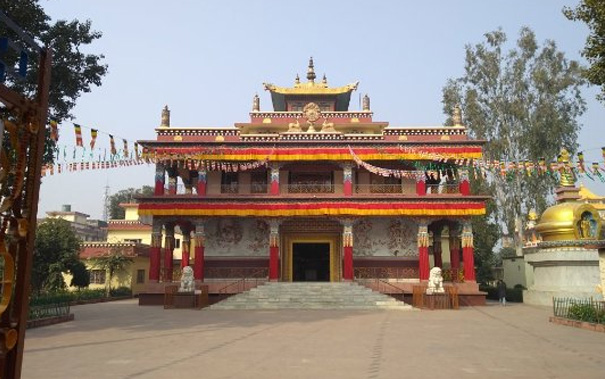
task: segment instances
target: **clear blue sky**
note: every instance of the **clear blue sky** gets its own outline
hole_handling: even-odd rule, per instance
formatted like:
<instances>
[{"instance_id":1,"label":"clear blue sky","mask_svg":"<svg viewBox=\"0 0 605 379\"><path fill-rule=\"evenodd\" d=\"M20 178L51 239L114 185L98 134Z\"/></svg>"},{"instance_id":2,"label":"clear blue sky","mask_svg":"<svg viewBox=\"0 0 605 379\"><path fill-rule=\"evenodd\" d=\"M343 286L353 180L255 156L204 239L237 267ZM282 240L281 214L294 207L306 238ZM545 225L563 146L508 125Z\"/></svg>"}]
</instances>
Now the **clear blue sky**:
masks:
<instances>
[{"instance_id":1,"label":"clear blue sky","mask_svg":"<svg viewBox=\"0 0 605 379\"><path fill-rule=\"evenodd\" d=\"M360 80L359 93L370 95L375 120L386 121L395 126L441 125L445 118L442 111L441 92L446 80L463 75L465 44L482 42L484 34L501 26L513 43L523 25L535 30L539 42L553 39L567 57L583 61L580 56L588 31L584 24L566 20L560 11L566 5L575 6L578 0L406 1L312 0L297 2L279 0L203 1L107 0L101 1L49 0L40 2L53 19L90 19L94 29L104 33L88 50L105 55L109 70L102 86L81 97L74 111L75 122L134 141L155 138L154 128L159 125L162 106L170 106L172 126L228 126L247 121L253 95L259 93L262 110L271 110L270 98L263 90L263 81L289 87L297 73L304 77L309 56L314 56L317 75L327 74L329 85L338 86ZM95 218L101 218L104 188L108 184L112 193L125 188L153 184L154 170L153 166L136 166L127 168L62 174L44 178L41 192L40 215L66 204ZM589 109L580 121L583 125L579 140L587 161L602 160L600 148L605 142L600 131L605 118L605 106L595 100L596 88L585 88L584 95ZM73 145L73 126L65 122L60 144ZM587 180L586 185L605 196L605 185ZM107 137L101 134L98 143L108 145ZM352 101L352 109L358 109L357 101ZM90 134L84 131L85 144Z\"/></svg>"}]
</instances>

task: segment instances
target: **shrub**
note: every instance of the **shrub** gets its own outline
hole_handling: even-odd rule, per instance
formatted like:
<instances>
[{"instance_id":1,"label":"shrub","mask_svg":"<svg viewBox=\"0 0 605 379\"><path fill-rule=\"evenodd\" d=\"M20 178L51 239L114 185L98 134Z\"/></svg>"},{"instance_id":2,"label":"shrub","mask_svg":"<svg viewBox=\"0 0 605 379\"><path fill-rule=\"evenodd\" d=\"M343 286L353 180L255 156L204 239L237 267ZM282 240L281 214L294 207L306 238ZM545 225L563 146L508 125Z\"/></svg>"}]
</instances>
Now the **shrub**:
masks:
<instances>
[{"instance_id":1,"label":"shrub","mask_svg":"<svg viewBox=\"0 0 605 379\"><path fill-rule=\"evenodd\" d=\"M570 306L567 315L568 318L581 321L596 323L605 323L605 309L597 309L595 305L588 303L578 303Z\"/></svg>"},{"instance_id":2,"label":"shrub","mask_svg":"<svg viewBox=\"0 0 605 379\"><path fill-rule=\"evenodd\" d=\"M118 287L120 288L112 289L111 292L111 297L123 297L132 296L132 292L130 288L126 287Z\"/></svg>"}]
</instances>

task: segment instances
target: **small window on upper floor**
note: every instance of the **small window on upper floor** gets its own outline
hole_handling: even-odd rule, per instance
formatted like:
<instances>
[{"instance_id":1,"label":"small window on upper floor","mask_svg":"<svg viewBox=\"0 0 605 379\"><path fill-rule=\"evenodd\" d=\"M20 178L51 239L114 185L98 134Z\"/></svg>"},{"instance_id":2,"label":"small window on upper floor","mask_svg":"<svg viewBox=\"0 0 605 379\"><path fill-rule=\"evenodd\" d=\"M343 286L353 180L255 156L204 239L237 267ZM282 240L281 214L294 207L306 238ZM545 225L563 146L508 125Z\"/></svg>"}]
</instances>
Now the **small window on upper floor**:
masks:
<instances>
[{"instance_id":1,"label":"small window on upper floor","mask_svg":"<svg viewBox=\"0 0 605 379\"><path fill-rule=\"evenodd\" d=\"M221 179L221 193L238 193L238 173L230 172L222 172Z\"/></svg>"}]
</instances>

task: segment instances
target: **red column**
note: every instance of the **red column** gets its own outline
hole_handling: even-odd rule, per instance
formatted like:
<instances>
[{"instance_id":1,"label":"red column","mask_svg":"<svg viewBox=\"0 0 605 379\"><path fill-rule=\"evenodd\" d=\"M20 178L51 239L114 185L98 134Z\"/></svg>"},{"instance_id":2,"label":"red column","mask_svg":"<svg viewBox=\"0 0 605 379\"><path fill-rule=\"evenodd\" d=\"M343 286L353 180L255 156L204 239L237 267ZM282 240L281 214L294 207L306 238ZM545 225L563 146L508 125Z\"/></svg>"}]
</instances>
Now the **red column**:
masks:
<instances>
[{"instance_id":1,"label":"red column","mask_svg":"<svg viewBox=\"0 0 605 379\"><path fill-rule=\"evenodd\" d=\"M164 282L171 282L173 279L173 261L174 239L174 226L170 227L166 227L166 232L164 252Z\"/></svg>"},{"instance_id":2,"label":"red column","mask_svg":"<svg viewBox=\"0 0 605 379\"><path fill-rule=\"evenodd\" d=\"M182 232L183 232L182 251L181 268L183 268L190 265L190 247L191 243L190 230L186 229L183 229Z\"/></svg>"},{"instance_id":3,"label":"red column","mask_svg":"<svg viewBox=\"0 0 605 379\"><path fill-rule=\"evenodd\" d=\"M476 280L474 264L474 248L473 241L472 226L470 222L466 222L463 226L462 239L463 260L464 270L464 277L465 281L474 281Z\"/></svg>"},{"instance_id":4,"label":"red column","mask_svg":"<svg viewBox=\"0 0 605 379\"><path fill-rule=\"evenodd\" d=\"M416 179L416 194L420 196L425 196L426 194L426 186L425 177L423 173L418 171Z\"/></svg>"},{"instance_id":5,"label":"red column","mask_svg":"<svg viewBox=\"0 0 605 379\"><path fill-rule=\"evenodd\" d=\"M196 188L198 196L202 197L206 195L207 176L206 169L202 169L198 171L198 175L197 188Z\"/></svg>"},{"instance_id":6,"label":"red column","mask_svg":"<svg viewBox=\"0 0 605 379\"><path fill-rule=\"evenodd\" d=\"M161 163L157 163L156 166L155 182L154 193L155 196L159 196L164 195L165 170L164 165Z\"/></svg>"},{"instance_id":7,"label":"red column","mask_svg":"<svg viewBox=\"0 0 605 379\"><path fill-rule=\"evenodd\" d=\"M273 166L272 165L271 170L270 195L279 195L280 191L279 184L279 166Z\"/></svg>"},{"instance_id":8,"label":"red column","mask_svg":"<svg viewBox=\"0 0 605 379\"><path fill-rule=\"evenodd\" d=\"M352 168L348 166L345 166L343 172L343 190L344 196L348 197L352 196L353 191L352 184Z\"/></svg>"},{"instance_id":9,"label":"red column","mask_svg":"<svg viewBox=\"0 0 605 379\"><path fill-rule=\"evenodd\" d=\"M152 231L151 241L150 256L149 279L150 282L159 282L160 278L160 267L161 245L161 237L162 239L161 226L160 229Z\"/></svg>"},{"instance_id":10,"label":"red column","mask_svg":"<svg viewBox=\"0 0 605 379\"><path fill-rule=\"evenodd\" d=\"M420 224L417 240L418 238L419 264L419 280L428 280L429 276L430 267L429 260L428 247L429 243L428 226Z\"/></svg>"},{"instance_id":11,"label":"red column","mask_svg":"<svg viewBox=\"0 0 605 379\"><path fill-rule=\"evenodd\" d=\"M279 223L273 220L270 223L270 236L269 267L269 281L275 281L279 280L279 231L278 233Z\"/></svg>"},{"instance_id":12,"label":"red column","mask_svg":"<svg viewBox=\"0 0 605 379\"><path fill-rule=\"evenodd\" d=\"M451 240L450 238L450 256L451 268L454 270L459 270L460 266L460 250L458 245L458 241L456 238L452 238Z\"/></svg>"},{"instance_id":13,"label":"red column","mask_svg":"<svg viewBox=\"0 0 605 379\"><path fill-rule=\"evenodd\" d=\"M195 237L195 246L194 255L195 253L194 262L194 280L204 281L204 255L205 251L204 244L205 236L204 225L205 224L201 223L196 224Z\"/></svg>"},{"instance_id":14,"label":"red column","mask_svg":"<svg viewBox=\"0 0 605 379\"><path fill-rule=\"evenodd\" d=\"M343 272L343 280L354 280L353 254L353 230L352 223L349 222L344 224L343 239L343 265L344 263Z\"/></svg>"},{"instance_id":15,"label":"red column","mask_svg":"<svg viewBox=\"0 0 605 379\"><path fill-rule=\"evenodd\" d=\"M468 171L464 170L460 172L460 179L459 190L461 194L466 196L471 194L470 183L469 177L468 175Z\"/></svg>"}]
</instances>

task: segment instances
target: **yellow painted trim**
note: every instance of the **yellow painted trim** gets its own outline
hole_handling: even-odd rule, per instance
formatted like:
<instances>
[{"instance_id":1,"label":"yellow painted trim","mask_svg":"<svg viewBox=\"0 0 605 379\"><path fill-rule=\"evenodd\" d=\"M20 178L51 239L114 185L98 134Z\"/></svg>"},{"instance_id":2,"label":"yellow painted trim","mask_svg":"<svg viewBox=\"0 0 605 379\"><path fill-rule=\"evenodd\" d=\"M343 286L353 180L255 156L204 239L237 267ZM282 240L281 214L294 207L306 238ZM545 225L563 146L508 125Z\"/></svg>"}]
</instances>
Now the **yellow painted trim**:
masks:
<instances>
[{"instance_id":1,"label":"yellow painted trim","mask_svg":"<svg viewBox=\"0 0 605 379\"><path fill-rule=\"evenodd\" d=\"M330 247L330 282L336 282L340 281L341 273L341 247L339 242L341 238L339 234L334 233L324 234L308 234L310 235L286 233L284 236L285 251L283 256L282 271L282 281L293 282L293 247L294 243L328 243Z\"/></svg>"}]
</instances>

